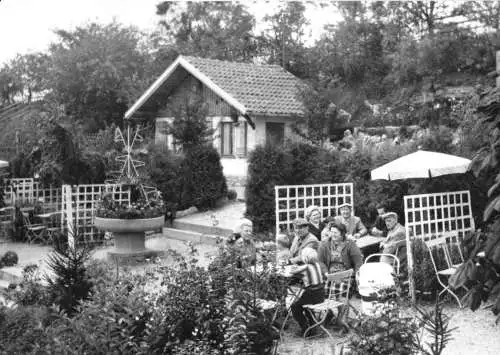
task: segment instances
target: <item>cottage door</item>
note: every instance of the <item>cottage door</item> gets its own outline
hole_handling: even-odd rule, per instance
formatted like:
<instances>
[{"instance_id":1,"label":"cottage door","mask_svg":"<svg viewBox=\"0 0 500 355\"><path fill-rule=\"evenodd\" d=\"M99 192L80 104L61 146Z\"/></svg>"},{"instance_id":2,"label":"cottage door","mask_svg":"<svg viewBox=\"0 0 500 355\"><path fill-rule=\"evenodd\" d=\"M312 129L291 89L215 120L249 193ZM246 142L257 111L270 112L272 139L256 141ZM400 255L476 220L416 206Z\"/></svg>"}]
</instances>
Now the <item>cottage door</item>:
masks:
<instances>
[{"instance_id":1,"label":"cottage door","mask_svg":"<svg viewBox=\"0 0 500 355\"><path fill-rule=\"evenodd\" d=\"M284 123L268 122L266 122L266 144L283 145L284 141L284 137L285 127Z\"/></svg>"}]
</instances>

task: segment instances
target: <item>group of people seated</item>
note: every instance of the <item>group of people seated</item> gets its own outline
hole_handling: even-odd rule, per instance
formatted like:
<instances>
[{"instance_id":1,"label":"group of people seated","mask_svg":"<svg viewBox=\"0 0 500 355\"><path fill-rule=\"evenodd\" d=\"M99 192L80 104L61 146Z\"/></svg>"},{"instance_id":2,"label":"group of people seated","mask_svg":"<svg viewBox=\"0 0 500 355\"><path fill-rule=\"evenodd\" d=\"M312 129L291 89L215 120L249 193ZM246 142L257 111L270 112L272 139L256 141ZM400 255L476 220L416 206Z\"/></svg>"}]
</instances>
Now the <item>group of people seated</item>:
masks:
<instances>
[{"instance_id":1,"label":"group of people seated","mask_svg":"<svg viewBox=\"0 0 500 355\"><path fill-rule=\"evenodd\" d=\"M291 308L293 316L299 325L302 335L309 324L303 305L321 303L325 297L324 286L325 274L354 269L354 276L363 263L363 253L357 245L356 240L368 234L368 230L357 216L352 215L352 205L344 204L339 207L341 215L321 221L321 210L316 206L311 206L306 209L305 218L298 218L293 222L294 236L290 246L290 238L282 233L277 236L278 252L278 261L283 264L293 264L298 266L292 270L302 278L304 287L304 292L293 304ZM386 238L380 243L380 252L386 254L395 254L397 249L406 242L405 229L398 221L398 215L394 212L386 212L384 205L377 206L378 217L372 230L372 234ZM391 258L382 256L380 261L391 263Z\"/></svg>"},{"instance_id":2,"label":"group of people seated","mask_svg":"<svg viewBox=\"0 0 500 355\"><path fill-rule=\"evenodd\" d=\"M279 263L296 264L301 263L301 253L303 249L310 247L318 251L318 256L323 265L324 272L338 271L338 267L333 267L332 262L338 264L340 259L348 267L357 271L363 262L363 255L355 243L357 239L367 235L368 231L359 217L352 215L352 205L345 203L339 207L340 215L321 220L321 209L316 206L309 206L305 212L305 218L298 218L293 222L294 232L293 239L284 234L278 234L277 239ZM398 248L405 244L406 237L405 228L398 221L398 215L394 212L386 212L385 206L377 205L378 216L371 231L373 235L386 238L380 244L380 253L394 254Z\"/></svg>"},{"instance_id":3,"label":"group of people seated","mask_svg":"<svg viewBox=\"0 0 500 355\"><path fill-rule=\"evenodd\" d=\"M303 289L301 296L296 299L291 308L293 317L300 326L300 332L304 332L308 325L307 315L304 311L303 305L321 303L325 298L324 282L327 274L345 270L353 269L355 275L363 263L363 254L355 241L369 233L360 218L352 214L352 205L345 203L339 207L340 215L322 220L322 214L320 208L316 206L309 206L305 212L305 218L298 218L293 221L293 239L284 234L277 234L277 259L280 264L296 265L292 270L294 276L302 281ZM371 231L373 235L386 237L380 244L380 252L393 255L406 240L404 227L398 221L398 215L394 212L386 212L384 205L377 206L378 217ZM238 250L241 257L241 266L254 264L256 260L256 244L252 237L253 225L249 219L242 219L240 226L228 241L229 245ZM380 261L392 262L389 258Z\"/></svg>"}]
</instances>

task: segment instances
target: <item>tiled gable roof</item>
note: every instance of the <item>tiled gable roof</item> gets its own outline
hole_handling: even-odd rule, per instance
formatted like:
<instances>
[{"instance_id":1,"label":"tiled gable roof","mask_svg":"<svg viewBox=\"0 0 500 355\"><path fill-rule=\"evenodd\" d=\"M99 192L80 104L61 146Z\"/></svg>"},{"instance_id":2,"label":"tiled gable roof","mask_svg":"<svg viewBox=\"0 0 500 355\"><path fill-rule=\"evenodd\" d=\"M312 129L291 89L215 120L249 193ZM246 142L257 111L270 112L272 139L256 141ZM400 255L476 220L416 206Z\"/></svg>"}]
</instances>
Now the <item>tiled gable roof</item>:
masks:
<instances>
[{"instance_id":1,"label":"tiled gable roof","mask_svg":"<svg viewBox=\"0 0 500 355\"><path fill-rule=\"evenodd\" d=\"M279 115L286 116L303 114L303 106L301 101L297 99L298 85L304 85L299 79L279 66L275 65L263 65L233 62L187 56L181 57L202 73L220 88L244 106L249 114L260 115Z\"/></svg>"}]
</instances>

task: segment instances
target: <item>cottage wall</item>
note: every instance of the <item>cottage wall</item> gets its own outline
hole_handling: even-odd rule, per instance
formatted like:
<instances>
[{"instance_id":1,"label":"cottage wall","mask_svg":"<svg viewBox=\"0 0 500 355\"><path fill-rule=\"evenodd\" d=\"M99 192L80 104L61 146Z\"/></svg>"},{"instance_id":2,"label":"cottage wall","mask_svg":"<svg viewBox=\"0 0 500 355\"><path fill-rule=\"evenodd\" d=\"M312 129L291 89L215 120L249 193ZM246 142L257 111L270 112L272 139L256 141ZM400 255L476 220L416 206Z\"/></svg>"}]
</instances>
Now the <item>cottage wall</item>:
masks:
<instances>
[{"instance_id":1,"label":"cottage wall","mask_svg":"<svg viewBox=\"0 0 500 355\"><path fill-rule=\"evenodd\" d=\"M184 81L171 93L163 108L159 110L156 121L155 142L166 144L171 150L177 149L173 144L173 137L164 133L163 128L174 119L175 105L182 105L190 94L201 94L208 105L208 114L207 121L214 131L213 140L214 147L221 153L222 144L221 127L223 123L232 123L232 132L233 154L229 156L221 156L221 161L229 188L236 190L239 198L244 198L244 192L248 167L247 161L248 153L258 145L264 145L266 141L266 122L284 123L284 137L289 140L296 141L300 139L292 130L293 120L289 117L251 116L252 120L255 124L255 129L251 128L244 117L239 116L236 125L231 115L236 113L231 106L193 76L188 75Z\"/></svg>"}]
</instances>

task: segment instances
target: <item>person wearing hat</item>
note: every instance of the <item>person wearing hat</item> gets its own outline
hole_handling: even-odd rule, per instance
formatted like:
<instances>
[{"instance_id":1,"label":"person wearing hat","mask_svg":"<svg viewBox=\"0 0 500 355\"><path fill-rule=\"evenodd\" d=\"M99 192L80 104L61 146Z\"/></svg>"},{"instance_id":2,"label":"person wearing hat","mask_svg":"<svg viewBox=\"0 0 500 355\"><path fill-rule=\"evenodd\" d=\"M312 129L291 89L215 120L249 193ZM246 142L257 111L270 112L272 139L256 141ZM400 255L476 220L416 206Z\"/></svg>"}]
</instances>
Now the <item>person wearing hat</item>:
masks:
<instances>
[{"instance_id":1,"label":"person wearing hat","mask_svg":"<svg viewBox=\"0 0 500 355\"><path fill-rule=\"evenodd\" d=\"M357 239L367 234L368 233L367 229L364 225L359 217L352 215L352 205L348 203L344 203L339 206L340 216L336 216L334 220L337 223L341 223L346 226L347 234L347 238Z\"/></svg>"},{"instance_id":2,"label":"person wearing hat","mask_svg":"<svg viewBox=\"0 0 500 355\"><path fill-rule=\"evenodd\" d=\"M304 249L308 247L317 250L319 245L319 241L314 235L309 232L309 223L305 219L301 218L296 218L293 223L294 227L294 232L295 236L293 240L292 244L290 248L290 253L289 264L298 264L302 263L302 259L301 254Z\"/></svg>"},{"instance_id":3,"label":"person wearing hat","mask_svg":"<svg viewBox=\"0 0 500 355\"><path fill-rule=\"evenodd\" d=\"M393 212L387 212L382 217L384 220L388 231L385 240L380 243L380 248L382 253L387 254L392 254L397 256L396 253L399 247L406 245L406 233L405 229L398 221L398 217L397 213ZM385 262L390 264L394 261L391 258L382 256L380 261Z\"/></svg>"},{"instance_id":4,"label":"person wearing hat","mask_svg":"<svg viewBox=\"0 0 500 355\"><path fill-rule=\"evenodd\" d=\"M314 205L306 207L305 214L305 218L309 224L309 232L315 236L320 242L321 238L321 234L323 230L326 225L321 219L322 215L321 211L319 207Z\"/></svg>"}]
</instances>

